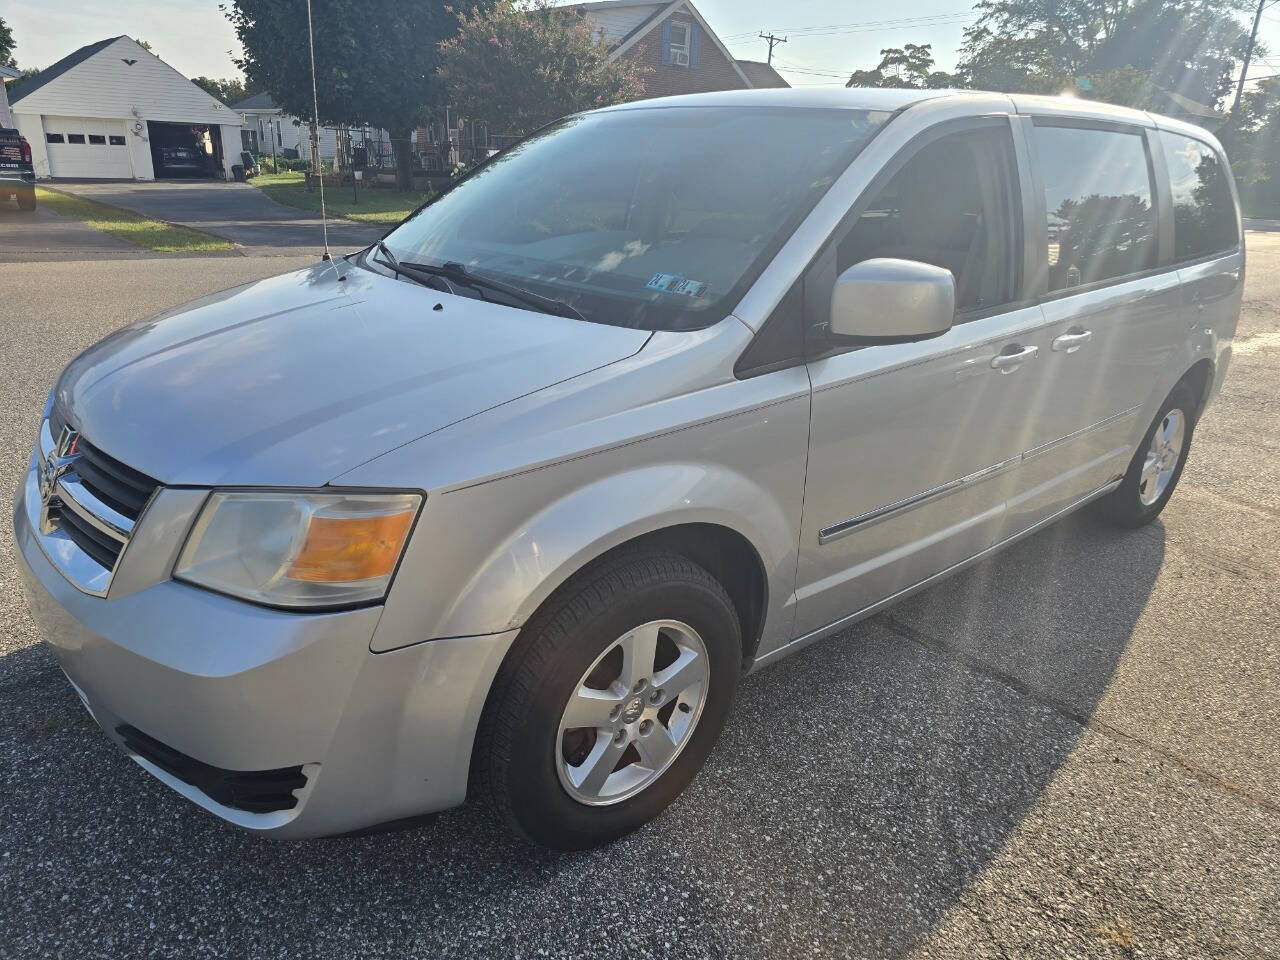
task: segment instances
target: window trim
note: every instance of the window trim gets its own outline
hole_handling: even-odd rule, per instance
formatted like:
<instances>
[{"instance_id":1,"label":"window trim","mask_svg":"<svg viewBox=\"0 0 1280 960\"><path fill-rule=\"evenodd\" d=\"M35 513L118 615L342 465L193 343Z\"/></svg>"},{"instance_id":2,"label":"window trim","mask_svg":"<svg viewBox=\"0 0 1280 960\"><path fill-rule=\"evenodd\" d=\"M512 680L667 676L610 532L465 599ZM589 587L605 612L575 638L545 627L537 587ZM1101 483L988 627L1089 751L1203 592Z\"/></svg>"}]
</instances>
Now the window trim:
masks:
<instances>
[{"instance_id":1,"label":"window trim","mask_svg":"<svg viewBox=\"0 0 1280 960\"><path fill-rule=\"evenodd\" d=\"M837 253L840 242L845 239L869 204L898 172L923 149L946 137L983 130L1003 131L1014 167L1011 171L1014 205L1009 222L1014 234L1010 247L1010 268L1013 272L1013 299L1004 303L955 312L954 326L1021 309L1033 304L1026 285L1026 181L1021 172L1022 158L1018 150L1014 124L1018 118L1013 114L983 114L943 121L922 131L908 141L874 176L801 273L800 279L806 291L802 319L806 344L805 362L875 346L871 344L843 344L814 338L811 331L817 326L811 313L816 306L810 303L810 291L822 283L825 274L833 287L837 267Z\"/></svg>"},{"instance_id":2,"label":"window trim","mask_svg":"<svg viewBox=\"0 0 1280 960\"><path fill-rule=\"evenodd\" d=\"M1142 271L1121 276L1053 291L1047 291L1036 298L1032 303L1039 304L1052 302L1071 296L1090 293L1121 284L1149 278L1170 272L1175 269L1171 264L1159 264Z\"/></svg>"},{"instance_id":3,"label":"window trim","mask_svg":"<svg viewBox=\"0 0 1280 960\"><path fill-rule=\"evenodd\" d=\"M1171 250L1172 232L1165 229L1170 219L1163 207L1169 198L1166 173L1163 168L1163 153L1159 154L1159 167L1156 160L1157 151L1152 142L1152 135L1158 132L1156 127L1125 122L1059 115L1030 115L1031 129L1026 130L1030 164L1034 170L1038 191L1038 205L1043 211L1036 233L1036 242L1044 267L1043 277L1037 278L1040 285L1035 297L1036 303L1045 303L1071 295L1091 292L1121 283L1156 275L1174 268L1166 259ZM1038 145L1034 136L1034 127L1046 127L1093 130L1139 136L1144 149L1152 200L1154 248L1153 263L1144 269L1080 285L1053 290L1048 290L1048 239L1047 204L1044 191L1043 172Z\"/></svg>"},{"instance_id":4,"label":"window trim","mask_svg":"<svg viewBox=\"0 0 1280 960\"><path fill-rule=\"evenodd\" d=\"M673 20L669 21L668 57L670 66L684 68L692 67L692 23L688 21ZM674 37L675 28L684 28L684 44L676 44ZM676 62L675 55L677 51L685 53L686 62L682 64Z\"/></svg>"}]
</instances>

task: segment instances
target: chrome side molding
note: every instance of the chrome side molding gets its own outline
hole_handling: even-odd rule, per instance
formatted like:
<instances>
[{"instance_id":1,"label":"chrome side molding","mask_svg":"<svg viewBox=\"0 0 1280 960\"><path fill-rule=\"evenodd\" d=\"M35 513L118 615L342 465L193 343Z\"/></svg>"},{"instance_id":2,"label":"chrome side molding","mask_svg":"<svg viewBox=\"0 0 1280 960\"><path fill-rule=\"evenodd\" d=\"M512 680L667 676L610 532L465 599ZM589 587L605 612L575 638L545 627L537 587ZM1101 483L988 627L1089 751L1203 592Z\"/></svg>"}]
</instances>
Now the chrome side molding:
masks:
<instances>
[{"instance_id":1,"label":"chrome side molding","mask_svg":"<svg viewBox=\"0 0 1280 960\"><path fill-rule=\"evenodd\" d=\"M1122 476L1113 476L1110 480L1069 504L1053 514L957 563L872 604L798 637L756 658L747 672L754 673L813 643L829 636L892 605L898 601L914 594L997 553L1001 550L1043 529L1082 506L1116 489L1122 481Z\"/></svg>"},{"instance_id":2,"label":"chrome side molding","mask_svg":"<svg viewBox=\"0 0 1280 960\"><path fill-rule=\"evenodd\" d=\"M840 538L858 529L867 527L1000 474L1021 463L1022 457L1018 456L987 467L963 477L955 479L915 495L854 517L820 530L818 538L819 544L824 544Z\"/></svg>"},{"instance_id":3,"label":"chrome side molding","mask_svg":"<svg viewBox=\"0 0 1280 960\"><path fill-rule=\"evenodd\" d=\"M1088 433L1133 416L1141 410L1141 405L1136 405L1086 427L1060 438L1043 443L1026 451L1022 455L1022 460L1028 460Z\"/></svg>"},{"instance_id":4,"label":"chrome side molding","mask_svg":"<svg viewBox=\"0 0 1280 960\"><path fill-rule=\"evenodd\" d=\"M1091 432L1108 426L1137 414L1142 409L1140 403L1065 436L1033 447L1017 456L1000 462L906 498L872 510L821 529L818 535L818 544L824 545L858 530L863 529L1003 473L1024 462Z\"/></svg>"}]
</instances>

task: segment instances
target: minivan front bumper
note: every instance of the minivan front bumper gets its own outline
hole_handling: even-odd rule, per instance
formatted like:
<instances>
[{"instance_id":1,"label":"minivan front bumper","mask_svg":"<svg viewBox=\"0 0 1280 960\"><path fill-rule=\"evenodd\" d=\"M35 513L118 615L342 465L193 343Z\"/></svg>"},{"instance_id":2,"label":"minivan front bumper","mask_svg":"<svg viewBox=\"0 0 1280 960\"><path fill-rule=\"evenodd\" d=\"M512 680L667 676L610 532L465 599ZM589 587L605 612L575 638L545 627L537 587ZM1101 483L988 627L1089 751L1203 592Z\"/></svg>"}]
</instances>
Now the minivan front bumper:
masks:
<instances>
[{"instance_id":1,"label":"minivan front bumper","mask_svg":"<svg viewBox=\"0 0 1280 960\"><path fill-rule=\"evenodd\" d=\"M516 632L421 642L377 655L369 650L382 608L301 614L262 608L165 578L127 595L97 597L79 590L47 559L35 529L38 505L29 502L35 488L29 476L19 492L15 513L16 551L29 605L43 635L87 708L109 737L145 769L184 796L227 821L258 833L283 838L330 835L449 808L464 801L472 743L490 683ZM293 793L290 808L256 811L251 789L248 802L238 802L236 791L265 778Z\"/></svg>"}]
</instances>

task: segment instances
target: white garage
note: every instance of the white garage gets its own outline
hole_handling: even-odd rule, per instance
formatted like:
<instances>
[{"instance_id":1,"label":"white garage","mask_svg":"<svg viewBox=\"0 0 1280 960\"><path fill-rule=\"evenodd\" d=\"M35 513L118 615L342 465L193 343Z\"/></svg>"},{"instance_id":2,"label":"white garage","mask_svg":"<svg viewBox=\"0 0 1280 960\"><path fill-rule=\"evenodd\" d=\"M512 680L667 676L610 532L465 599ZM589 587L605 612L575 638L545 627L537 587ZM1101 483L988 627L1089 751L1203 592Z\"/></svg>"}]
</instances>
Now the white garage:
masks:
<instances>
[{"instance_id":1,"label":"white garage","mask_svg":"<svg viewBox=\"0 0 1280 960\"><path fill-rule=\"evenodd\" d=\"M14 123L30 144L37 178L150 180L160 176L230 177L232 164L239 163L241 117L128 36L119 36L82 47L45 70L9 88Z\"/></svg>"},{"instance_id":2,"label":"white garage","mask_svg":"<svg viewBox=\"0 0 1280 960\"><path fill-rule=\"evenodd\" d=\"M133 179L134 173L126 137L126 128L121 121L92 118L47 117L44 124L45 143L50 176L68 178Z\"/></svg>"}]
</instances>

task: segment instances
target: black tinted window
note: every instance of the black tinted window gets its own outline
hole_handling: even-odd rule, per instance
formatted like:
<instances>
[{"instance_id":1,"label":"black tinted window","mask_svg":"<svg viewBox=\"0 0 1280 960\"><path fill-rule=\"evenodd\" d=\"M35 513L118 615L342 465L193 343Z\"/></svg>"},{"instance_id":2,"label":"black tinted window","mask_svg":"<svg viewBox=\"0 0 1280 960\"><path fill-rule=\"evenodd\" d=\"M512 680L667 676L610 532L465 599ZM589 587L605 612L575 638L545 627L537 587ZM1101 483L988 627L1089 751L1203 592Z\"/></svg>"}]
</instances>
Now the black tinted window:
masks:
<instances>
[{"instance_id":1,"label":"black tinted window","mask_svg":"<svg viewBox=\"0 0 1280 960\"><path fill-rule=\"evenodd\" d=\"M989 131L976 131L948 136L926 146L908 160L871 201L837 249L837 266L840 271L867 259L887 257L923 262L948 269L955 279L957 309L982 309L1015 299L1017 218L1012 159L1007 135Z\"/></svg>"},{"instance_id":2,"label":"black tinted window","mask_svg":"<svg viewBox=\"0 0 1280 960\"><path fill-rule=\"evenodd\" d=\"M1227 178L1230 174L1219 156L1206 144L1181 135L1162 131L1160 135L1169 172L1174 208L1175 257L1180 260L1197 258L1231 249L1238 243L1236 212Z\"/></svg>"},{"instance_id":3,"label":"black tinted window","mask_svg":"<svg viewBox=\"0 0 1280 960\"><path fill-rule=\"evenodd\" d=\"M75 144L85 144L85 134L68 134L67 139L68 143Z\"/></svg>"},{"instance_id":4,"label":"black tinted window","mask_svg":"<svg viewBox=\"0 0 1280 960\"><path fill-rule=\"evenodd\" d=\"M46 141L51 144L60 144L64 143L64 136L60 133L46 133Z\"/></svg>"},{"instance_id":5,"label":"black tinted window","mask_svg":"<svg viewBox=\"0 0 1280 960\"><path fill-rule=\"evenodd\" d=\"M1037 125L1035 135L1045 188L1048 235L1049 291L1054 291L1137 273L1155 265L1155 224L1152 184L1142 135L1116 131Z\"/></svg>"}]
</instances>

